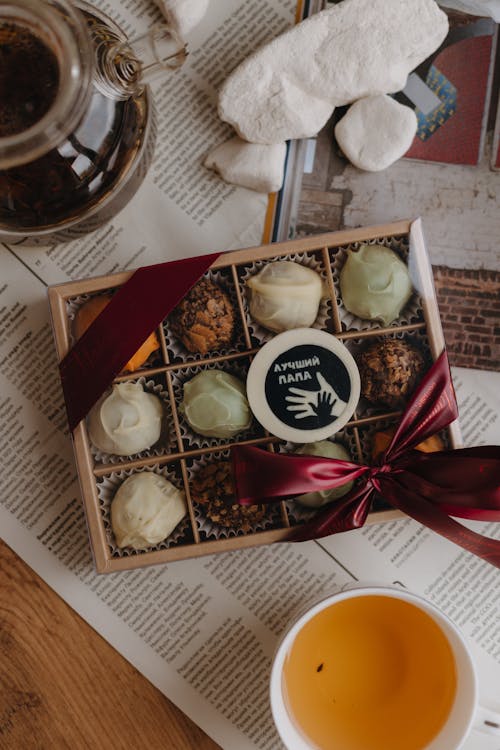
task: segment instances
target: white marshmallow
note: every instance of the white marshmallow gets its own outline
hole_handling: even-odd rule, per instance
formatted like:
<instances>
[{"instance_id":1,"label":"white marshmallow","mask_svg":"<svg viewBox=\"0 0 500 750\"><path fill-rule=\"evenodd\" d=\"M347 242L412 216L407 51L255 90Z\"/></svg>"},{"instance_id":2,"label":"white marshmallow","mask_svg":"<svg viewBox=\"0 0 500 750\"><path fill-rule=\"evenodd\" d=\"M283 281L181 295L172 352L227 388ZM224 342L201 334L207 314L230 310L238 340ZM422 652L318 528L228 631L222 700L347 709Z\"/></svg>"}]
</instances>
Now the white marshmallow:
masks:
<instances>
[{"instance_id":1,"label":"white marshmallow","mask_svg":"<svg viewBox=\"0 0 500 750\"><path fill-rule=\"evenodd\" d=\"M414 110L399 103L388 95L379 95L357 100L335 127L335 137L343 153L358 168L369 171L379 171L388 167L406 153L410 146L416 133L418 122Z\"/></svg>"},{"instance_id":2,"label":"white marshmallow","mask_svg":"<svg viewBox=\"0 0 500 750\"><path fill-rule=\"evenodd\" d=\"M245 187L258 192L271 193L279 190L283 182L286 153L286 145L282 143L273 145L252 144L244 141L238 137L233 138L217 147L209 153L204 162L204 166L215 171L227 182Z\"/></svg>"},{"instance_id":3,"label":"white marshmallow","mask_svg":"<svg viewBox=\"0 0 500 750\"><path fill-rule=\"evenodd\" d=\"M183 38L192 31L192 30L202 19L206 13L209 4L209 0L156 0L156 3L167 18L175 30Z\"/></svg>"},{"instance_id":4,"label":"white marshmallow","mask_svg":"<svg viewBox=\"0 0 500 750\"><path fill-rule=\"evenodd\" d=\"M395 92L403 88L409 73L441 44L448 31L448 20L434 0L343 0L345 1L313 16L276 38L245 60L228 78L221 89L219 97L219 112L221 119L233 125L240 136L253 143L278 143L289 139L313 136L326 123L334 108L374 94Z\"/></svg>"}]
</instances>

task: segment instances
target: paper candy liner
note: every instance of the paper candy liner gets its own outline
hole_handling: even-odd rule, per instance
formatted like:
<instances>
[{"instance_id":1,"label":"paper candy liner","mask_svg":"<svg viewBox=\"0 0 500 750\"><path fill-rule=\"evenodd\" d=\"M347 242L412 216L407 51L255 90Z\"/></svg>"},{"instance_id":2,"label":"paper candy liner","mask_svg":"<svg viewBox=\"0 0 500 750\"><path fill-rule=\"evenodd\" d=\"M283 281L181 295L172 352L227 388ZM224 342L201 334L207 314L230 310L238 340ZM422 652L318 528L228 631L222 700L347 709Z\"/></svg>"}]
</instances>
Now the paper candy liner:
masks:
<instances>
[{"instance_id":1,"label":"paper candy liner","mask_svg":"<svg viewBox=\"0 0 500 750\"><path fill-rule=\"evenodd\" d=\"M205 273L202 278L206 278L222 288L227 294L233 306L234 310L235 329L233 342L222 350L212 350L206 354L195 353L188 351L182 343L175 336L171 330L168 323L168 318L164 321L163 326L169 359L172 363L193 361L194 362L203 358L222 356L246 350L246 346L238 301L231 272L230 269L223 269L216 271L210 270Z\"/></svg>"},{"instance_id":2,"label":"paper candy liner","mask_svg":"<svg viewBox=\"0 0 500 750\"><path fill-rule=\"evenodd\" d=\"M192 503L198 530L203 541L207 540L222 539L256 533L270 528L283 526L279 508L279 504L266 506L266 514L261 520L254 523L249 531L245 532L238 528L224 527L218 525L205 514L203 505L198 503L192 497ZM207 464L218 461L230 461L230 450L216 451L215 453L187 460L187 470L190 484L198 471Z\"/></svg>"},{"instance_id":3,"label":"paper candy liner","mask_svg":"<svg viewBox=\"0 0 500 750\"><path fill-rule=\"evenodd\" d=\"M143 554L149 552L167 549L178 544L193 543L193 538L189 516L186 503L186 515L168 537L157 545L153 545L144 550L136 550L130 547L121 548L117 547L111 524L111 503L120 486L126 479L134 474L146 471L151 471L162 476L180 489L184 491L181 475L171 466L155 464L154 466L125 470L118 470L97 479L97 485L99 505L103 518L105 529L106 537L112 556L120 558Z\"/></svg>"},{"instance_id":4,"label":"paper candy liner","mask_svg":"<svg viewBox=\"0 0 500 750\"><path fill-rule=\"evenodd\" d=\"M67 316L69 321L70 341L70 348L76 343L76 339L74 335L74 322L77 311L82 306L90 299L93 297L102 295L96 294L85 294L71 298L66 301ZM106 290L101 294L104 296L111 294L114 290Z\"/></svg>"},{"instance_id":5,"label":"paper candy liner","mask_svg":"<svg viewBox=\"0 0 500 750\"><path fill-rule=\"evenodd\" d=\"M313 253L294 253L277 258L244 264L239 270L240 288L246 314L247 324L251 337L256 345L261 346L278 334L263 327L251 317L249 309L249 290L247 286L247 281L270 263L278 261L292 261L308 267L317 272L322 278L325 289L328 290L327 275L322 261ZM323 330L329 330L328 321L331 317L331 302L329 298L322 298L319 305L318 315L312 327Z\"/></svg>"},{"instance_id":6,"label":"paper candy liner","mask_svg":"<svg viewBox=\"0 0 500 750\"><path fill-rule=\"evenodd\" d=\"M66 302L67 316L69 321L70 339L70 350L76 342L73 331L75 317L78 310L81 307L90 299L94 297L111 295L117 290L114 288L108 288L101 293L93 294L85 294L70 298ZM161 348L152 352L144 364L140 368L141 371L154 367L165 365L162 353ZM129 374L128 371L122 374ZM121 335L125 335L124 331ZM134 375L131 371L130 375Z\"/></svg>"},{"instance_id":7,"label":"paper candy liner","mask_svg":"<svg viewBox=\"0 0 500 750\"><path fill-rule=\"evenodd\" d=\"M119 464L134 459L143 459L155 456L160 456L177 451L177 445L168 392L165 386L159 380L161 378L155 379L143 377L137 378L126 382L138 383L143 386L144 391L155 395L160 398L163 406L162 432L158 441L148 449L135 454L121 456L114 454L109 454L98 449L92 442L89 434L89 442L93 458L96 463L112 464Z\"/></svg>"},{"instance_id":8,"label":"paper candy liner","mask_svg":"<svg viewBox=\"0 0 500 750\"><path fill-rule=\"evenodd\" d=\"M303 523L311 519L321 508L310 508L303 505L296 499L290 499L285 501L286 508L290 523L293 526L300 523ZM343 429L331 437L331 442L341 444L349 453L353 462L358 462L359 458L357 446L353 431L348 429ZM300 446L291 442L287 442L275 448L276 451L284 453L293 454Z\"/></svg>"},{"instance_id":9,"label":"paper candy liner","mask_svg":"<svg viewBox=\"0 0 500 750\"><path fill-rule=\"evenodd\" d=\"M425 331L418 330L401 332L392 334L388 333L383 335L360 339L350 339L344 342L356 361L364 350L373 345L378 341L380 342L386 339L397 339L405 341L421 351L427 364L426 370L431 367L432 362L427 335ZM369 417L376 416L382 412L386 413L391 411L382 401L380 405L369 402L361 396L353 418ZM408 401L409 399L411 394L408 394Z\"/></svg>"},{"instance_id":10,"label":"paper candy liner","mask_svg":"<svg viewBox=\"0 0 500 750\"><path fill-rule=\"evenodd\" d=\"M344 247L335 248L330 250L331 265L338 308L343 330L367 330L393 326L400 326L420 322L424 320L421 300L415 291L399 315L390 325L386 327L380 320L366 320L356 316L345 308L342 299L340 288L340 272L347 259L349 251L358 249L362 244L383 245L396 252L407 265L409 250L409 241L407 237L386 237L366 241L353 243Z\"/></svg>"},{"instance_id":11,"label":"paper candy liner","mask_svg":"<svg viewBox=\"0 0 500 750\"><path fill-rule=\"evenodd\" d=\"M101 296L98 294L83 294L76 297L69 298L66 302L67 319L72 322L70 328L72 333L73 322L76 314L79 308L84 304L92 297L97 296ZM102 295L107 295L113 292L111 290L105 290Z\"/></svg>"},{"instance_id":12,"label":"paper candy liner","mask_svg":"<svg viewBox=\"0 0 500 750\"><path fill-rule=\"evenodd\" d=\"M179 407L183 401L183 388L185 384L203 370L221 370L236 377L245 385L249 363L247 358L242 357L244 364L240 361L212 363L202 366L195 366L172 372L173 387L183 445L186 450L228 445L238 441L248 440L264 436L264 432L259 424L254 418L249 429L243 431L231 438L220 438L203 436L193 431Z\"/></svg>"}]
</instances>

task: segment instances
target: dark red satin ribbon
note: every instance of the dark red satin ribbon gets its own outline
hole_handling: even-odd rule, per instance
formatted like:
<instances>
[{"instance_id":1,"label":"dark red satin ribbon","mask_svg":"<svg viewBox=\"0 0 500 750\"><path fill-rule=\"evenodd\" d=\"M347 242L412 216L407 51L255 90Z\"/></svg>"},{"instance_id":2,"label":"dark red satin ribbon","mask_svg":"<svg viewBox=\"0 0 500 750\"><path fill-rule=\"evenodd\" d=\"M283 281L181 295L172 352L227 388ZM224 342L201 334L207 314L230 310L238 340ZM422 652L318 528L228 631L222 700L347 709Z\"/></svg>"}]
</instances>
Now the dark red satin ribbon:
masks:
<instances>
[{"instance_id":1,"label":"dark red satin ribbon","mask_svg":"<svg viewBox=\"0 0 500 750\"><path fill-rule=\"evenodd\" d=\"M296 541L315 539L338 532L361 527L366 521L375 493L379 493L389 504L452 541L500 568L500 540L490 539L468 529L449 516L485 521L500 521L500 447L491 446L426 453L413 450L418 443L441 430L457 418L458 414L447 357L444 351L425 376L407 407L389 446L375 466L360 465L345 461L304 456L279 454L248 446L235 446L232 451L235 480L239 502L244 505L270 502L307 492L335 488L350 480L359 480L348 494L319 512L311 521L291 531L290 539Z\"/></svg>"},{"instance_id":2,"label":"dark red satin ribbon","mask_svg":"<svg viewBox=\"0 0 500 750\"><path fill-rule=\"evenodd\" d=\"M70 430L73 431L143 343L175 307L213 263L221 253L206 255L139 268L121 288L61 362L59 366Z\"/></svg>"}]
</instances>

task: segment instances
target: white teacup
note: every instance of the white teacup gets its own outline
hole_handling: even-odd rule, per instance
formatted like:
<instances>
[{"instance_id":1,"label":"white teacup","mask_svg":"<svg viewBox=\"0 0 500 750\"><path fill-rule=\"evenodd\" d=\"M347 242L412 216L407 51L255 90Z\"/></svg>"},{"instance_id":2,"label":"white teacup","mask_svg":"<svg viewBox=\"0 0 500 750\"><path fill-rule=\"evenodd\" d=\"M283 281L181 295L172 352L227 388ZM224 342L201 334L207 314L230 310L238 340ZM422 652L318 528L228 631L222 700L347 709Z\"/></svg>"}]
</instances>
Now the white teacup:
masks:
<instances>
[{"instance_id":1,"label":"white teacup","mask_svg":"<svg viewBox=\"0 0 500 750\"><path fill-rule=\"evenodd\" d=\"M271 674L270 687L271 706L274 720L280 735L288 750L334 750L335 746L319 745L303 731L287 700L284 672L285 663L300 631L317 615L327 609L349 599L371 596L378 596L394 598L413 605L431 618L441 631L450 647L455 666L456 686L450 709L439 732L418 750L455 750L459 748L473 729L500 737L500 715L479 705L478 698L478 681L471 653L464 637L452 621L434 606L419 596L398 588L370 585L351 588L330 596L311 606L297 615L283 636L274 658ZM363 722L363 715L359 715L359 722ZM419 717L415 715L414 720L418 721ZM405 750L404 744L399 750Z\"/></svg>"}]
</instances>

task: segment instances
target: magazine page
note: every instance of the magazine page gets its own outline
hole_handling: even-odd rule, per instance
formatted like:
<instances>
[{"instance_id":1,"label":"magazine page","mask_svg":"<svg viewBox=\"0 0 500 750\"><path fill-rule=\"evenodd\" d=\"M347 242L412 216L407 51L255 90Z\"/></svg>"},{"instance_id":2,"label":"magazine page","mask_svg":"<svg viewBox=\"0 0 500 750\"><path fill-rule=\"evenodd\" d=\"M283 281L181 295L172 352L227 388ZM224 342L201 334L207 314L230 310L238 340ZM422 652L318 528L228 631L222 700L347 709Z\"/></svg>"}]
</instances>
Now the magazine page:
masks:
<instances>
[{"instance_id":1,"label":"magazine page","mask_svg":"<svg viewBox=\"0 0 500 750\"><path fill-rule=\"evenodd\" d=\"M408 520L372 527L318 543L276 545L99 577L94 572L62 397L46 297L46 285L220 249L259 243L267 198L223 183L200 166L204 153L231 134L215 117L215 89L229 70L258 44L292 23L295 3L258 0L227 0L210 4L211 14L190 39L193 52L178 77L155 87L160 117L159 150L150 174L124 213L94 234L70 244L37 249L0 246L0 430L0 526L3 539L94 628L224 748L277 750L282 746L272 724L267 701L267 683L271 656L292 610L313 598L367 576L420 591L452 613L472 638L486 687L499 681L495 601L490 594L498 583L498 573ZM471 420L462 426L471 441L498 442L498 389L491 377L461 369L454 372L460 404ZM116 0L99 4L131 33L154 19L155 13L147 0ZM380 223L381 219L352 213L345 223ZM190 145L181 158L178 150L184 139ZM322 203L340 214L338 201ZM323 231L323 225L310 221L311 231ZM397 219L415 213L402 211Z\"/></svg>"}]
</instances>

